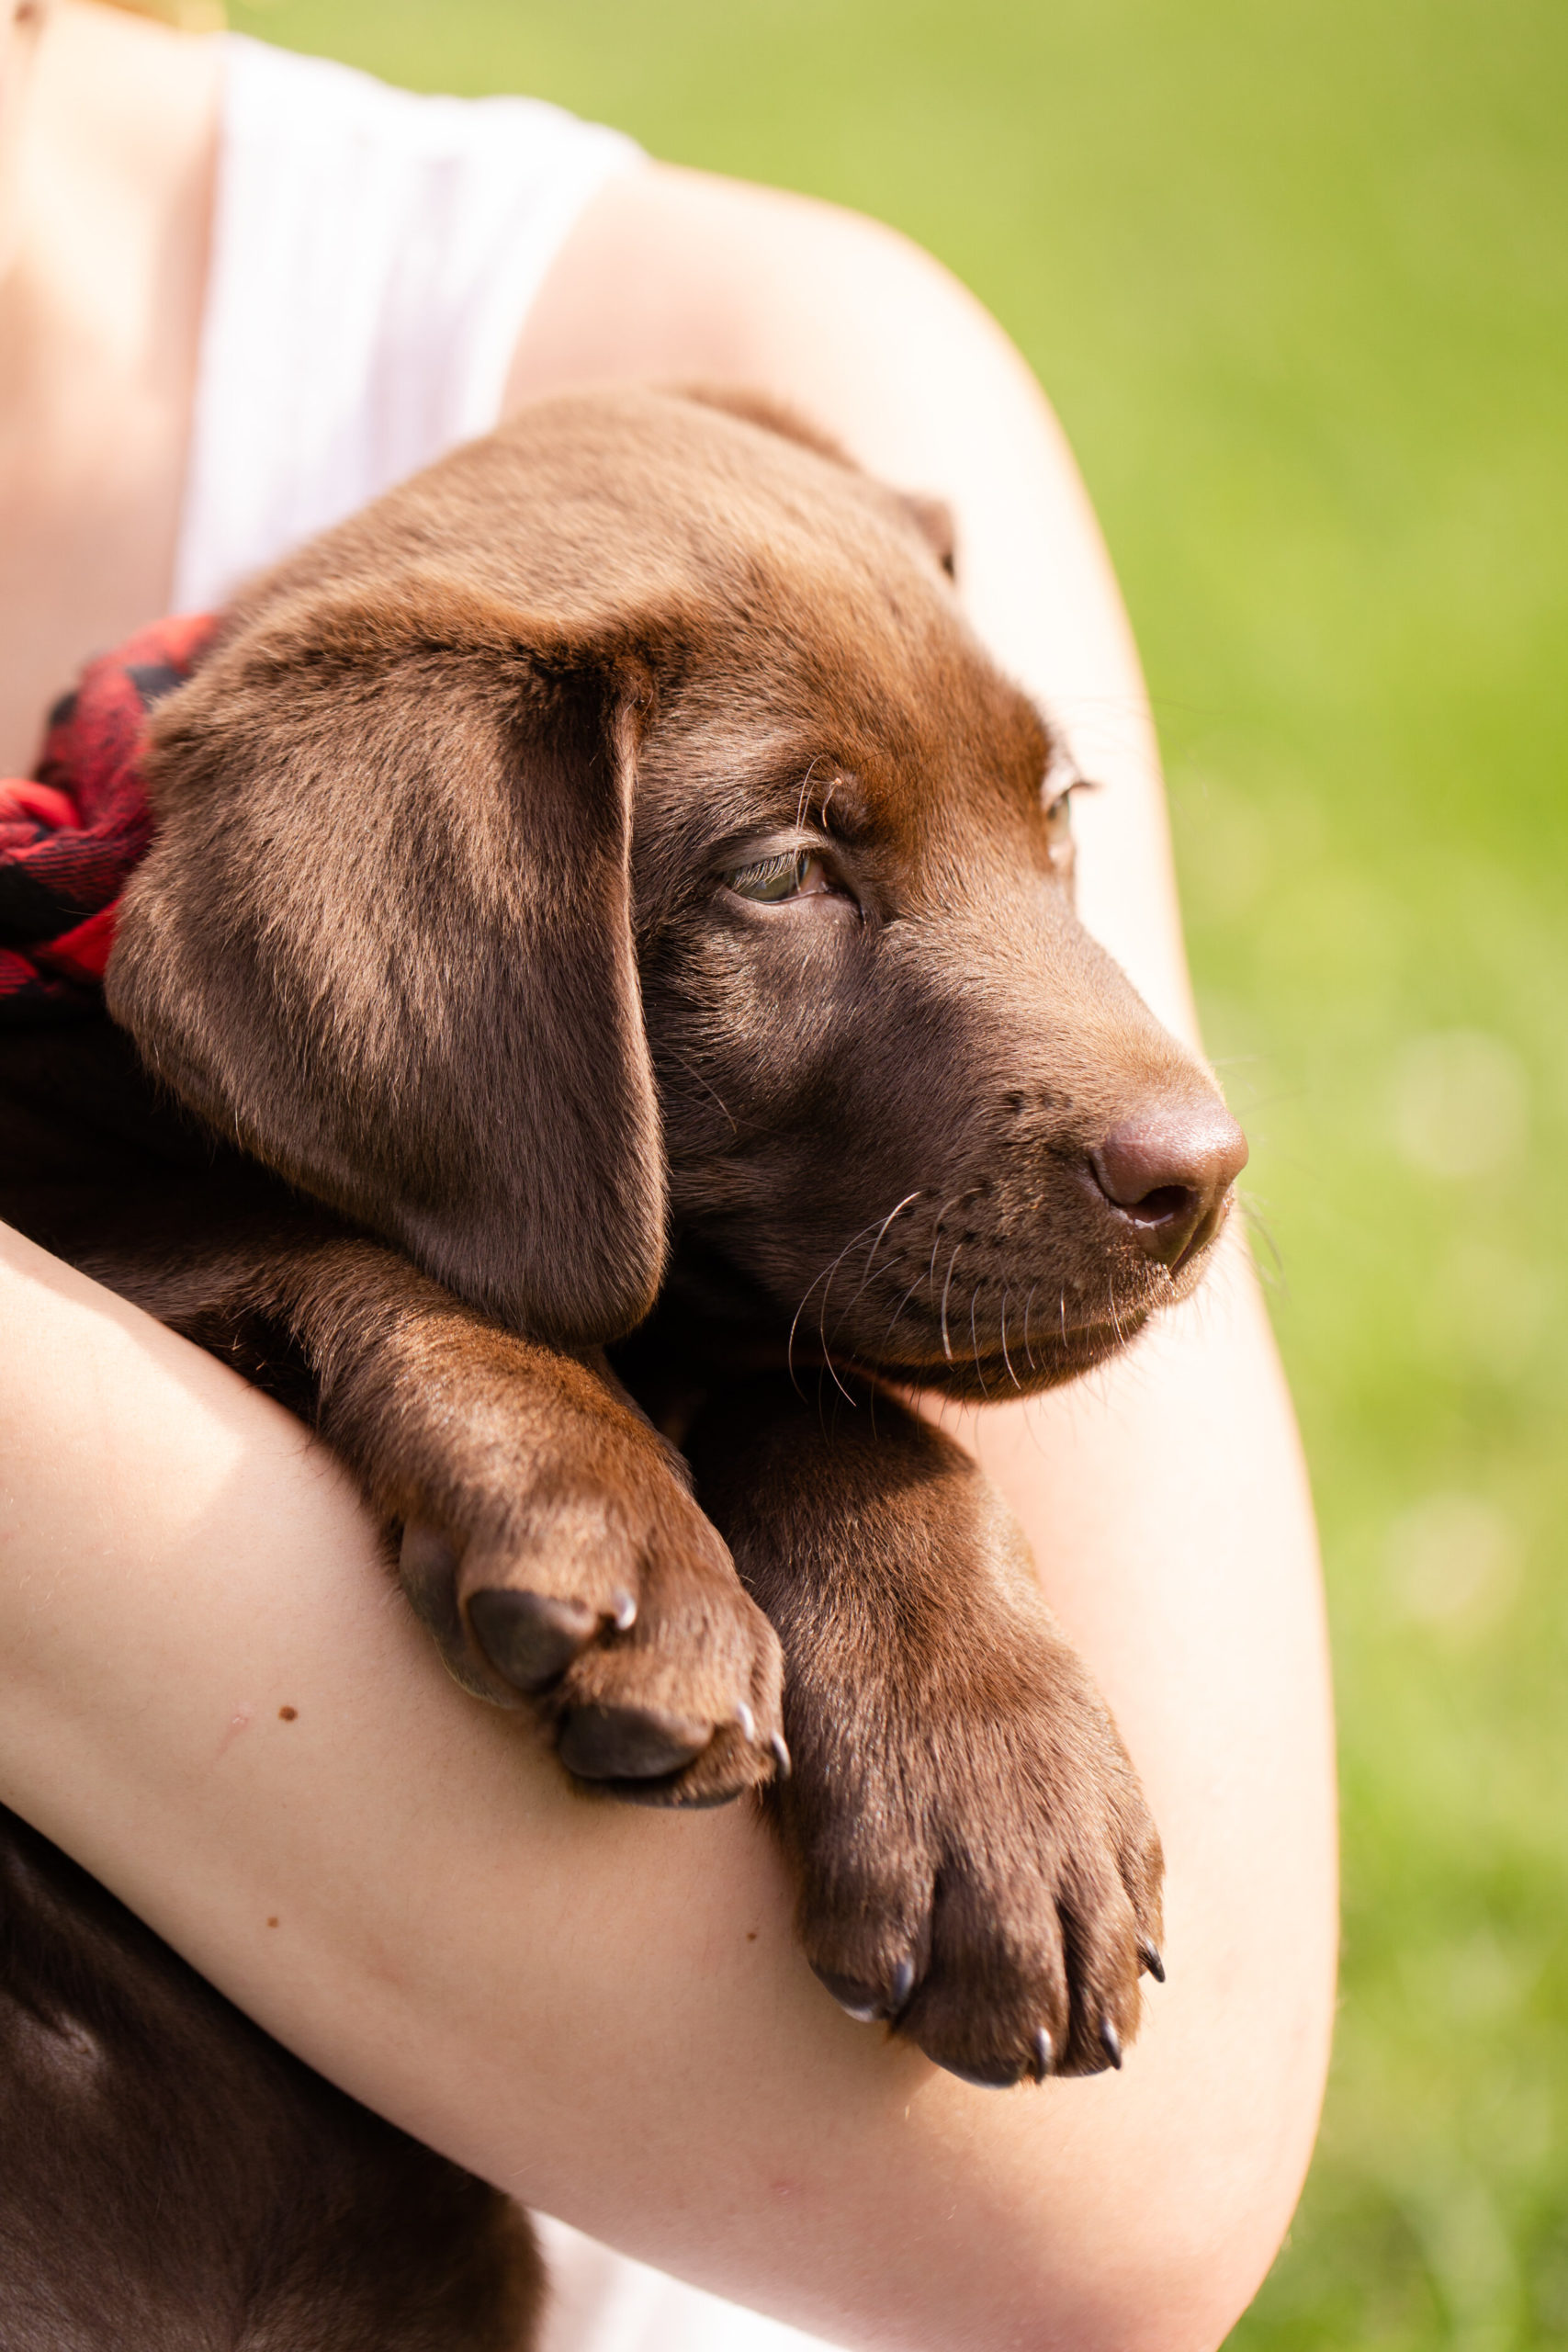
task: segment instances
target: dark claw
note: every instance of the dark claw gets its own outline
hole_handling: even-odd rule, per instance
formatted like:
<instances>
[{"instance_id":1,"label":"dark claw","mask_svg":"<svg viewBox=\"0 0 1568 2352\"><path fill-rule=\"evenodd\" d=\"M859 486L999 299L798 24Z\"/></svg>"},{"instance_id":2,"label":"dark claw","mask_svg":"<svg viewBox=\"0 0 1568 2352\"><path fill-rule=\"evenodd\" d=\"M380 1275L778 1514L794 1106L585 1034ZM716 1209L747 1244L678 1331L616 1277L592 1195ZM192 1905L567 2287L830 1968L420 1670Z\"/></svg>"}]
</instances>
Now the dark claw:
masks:
<instances>
[{"instance_id":1,"label":"dark claw","mask_svg":"<svg viewBox=\"0 0 1568 2352\"><path fill-rule=\"evenodd\" d=\"M1122 2054L1120 2038L1114 2026L1108 2018L1102 2018L1099 2030L1099 2037L1111 2066L1119 2070L1122 2064Z\"/></svg>"},{"instance_id":2,"label":"dark claw","mask_svg":"<svg viewBox=\"0 0 1568 2352\"><path fill-rule=\"evenodd\" d=\"M557 1743L565 1768L582 1779L592 1781L647 1781L669 1775L693 1761L710 1744L712 1726L650 1708L585 1705L568 1710Z\"/></svg>"},{"instance_id":3,"label":"dark claw","mask_svg":"<svg viewBox=\"0 0 1568 2352\"><path fill-rule=\"evenodd\" d=\"M1052 2071L1054 2053L1051 2036L1044 2027L1037 2028L1032 2039L1035 2056L1033 2077L1037 2083L1043 2082Z\"/></svg>"},{"instance_id":4,"label":"dark claw","mask_svg":"<svg viewBox=\"0 0 1568 2352\"><path fill-rule=\"evenodd\" d=\"M882 1996L875 1989L855 1980L817 1968L815 1973L837 2003L856 2022L868 2023L877 2021L885 2013Z\"/></svg>"},{"instance_id":5,"label":"dark claw","mask_svg":"<svg viewBox=\"0 0 1568 2352\"><path fill-rule=\"evenodd\" d=\"M1137 1943L1138 1955L1142 1968L1156 1982L1162 1984L1166 1981L1166 1972L1162 1956L1156 1946L1147 1938L1140 1937Z\"/></svg>"},{"instance_id":6,"label":"dark claw","mask_svg":"<svg viewBox=\"0 0 1568 2352\"><path fill-rule=\"evenodd\" d=\"M789 1750L782 1734L775 1733L770 1737L770 1747L777 1767L779 1780L786 1780L791 1777L792 1764Z\"/></svg>"},{"instance_id":7,"label":"dark claw","mask_svg":"<svg viewBox=\"0 0 1568 2352\"><path fill-rule=\"evenodd\" d=\"M560 1675L593 1637L599 1623L598 1614L584 1603L550 1598L535 1592L497 1589L478 1590L468 1598L467 1608L471 1631L489 1661L512 1686L530 1695L543 1690Z\"/></svg>"},{"instance_id":8,"label":"dark claw","mask_svg":"<svg viewBox=\"0 0 1568 2352\"><path fill-rule=\"evenodd\" d=\"M468 1647L454 1587L458 1560L451 1544L433 1527L416 1522L405 1525L400 1544L400 1569L404 1588L415 1610L441 1643L449 1660L457 1661Z\"/></svg>"},{"instance_id":9,"label":"dark claw","mask_svg":"<svg viewBox=\"0 0 1568 2352\"><path fill-rule=\"evenodd\" d=\"M891 1990L890 2015L897 2016L905 2007L912 1991L915 1980L914 1963L907 1957L899 1962L894 1973Z\"/></svg>"}]
</instances>

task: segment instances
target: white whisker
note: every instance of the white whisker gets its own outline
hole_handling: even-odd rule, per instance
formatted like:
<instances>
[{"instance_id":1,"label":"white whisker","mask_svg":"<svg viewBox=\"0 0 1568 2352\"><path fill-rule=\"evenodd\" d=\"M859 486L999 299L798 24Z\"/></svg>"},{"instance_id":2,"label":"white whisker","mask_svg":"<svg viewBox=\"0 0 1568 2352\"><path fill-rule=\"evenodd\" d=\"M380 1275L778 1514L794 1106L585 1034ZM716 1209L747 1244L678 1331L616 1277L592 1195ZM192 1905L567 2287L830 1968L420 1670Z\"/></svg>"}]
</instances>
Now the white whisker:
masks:
<instances>
[{"instance_id":1,"label":"white whisker","mask_svg":"<svg viewBox=\"0 0 1568 2352\"><path fill-rule=\"evenodd\" d=\"M978 1285L972 1291L970 1317L972 1350L972 1354L977 1377L983 1395L988 1398L988 1392L981 1365L976 1329L976 1311L977 1304Z\"/></svg>"},{"instance_id":2,"label":"white whisker","mask_svg":"<svg viewBox=\"0 0 1568 2352\"><path fill-rule=\"evenodd\" d=\"M819 758L814 757L804 775L798 797L795 822L797 830L804 826L807 811L810 785Z\"/></svg>"},{"instance_id":3,"label":"white whisker","mask_svg":"<svg viewBox=\"0 0 1568 2352\"><path fill-rule=\"evenodd\" d=\"M883 1221L872 1244L861 1283L844 1313L850 1312L858 1302L869 1280L876 1251L896 1217L914 1202L922 1196L922 1189L917 1189L899 1202Z\"/></svg>"},{"instance_id":4,"label":"white whisker","mask_svg":"<svg viewBox=\"0 0 1568 2352\"><path fill-rule=\"evenodd\" d=\"M881 1350L885 1351L897 1321L919 1286L921 1278L917 1276L916 1281L906 1291L896 1308L884 1334Z\"/></svg>"},{"instance_id":5,"label":"white whisker","mask_svg":"<svg viewBox=\"0 0 1568 2352\"><path fill-rule=\"evenodd\" d=\"M951 1364L953 1360L948 1333L947 1314L947 1303L957 1256L962 1244L954 1246L949 1264L942 1295L940 1316L941 1336L945 1359Z\"/></svg>"},{"instance_id":6,"label":"white whisker","mask_svg":"<svg viewBox=\"0 0 1568 2352\"><path fill-rule=\"evenodd\" d=\"M933 1227L933 1238L928 1269L928 1281L934 1289L934 1263L942 1233L942 1221L950 1208L957 1204L958 1196L953 1196L942 1204L937 1214Z\"/></svg>"},{"instance_id":7,"label":"white whisker","mask_svg":"<svg viewBox=\"0 0 1568 2352\"><path fill-rule=\"evenodd\" d=\"M1009 1292L1004 1284L1000 1313L1001 1339L1001 1349L1004 1363L1014 1386L1021 1391L1022 1386L1011 1364L1008 1350L1006 1318Z\"/></svg>"}]
</instances>

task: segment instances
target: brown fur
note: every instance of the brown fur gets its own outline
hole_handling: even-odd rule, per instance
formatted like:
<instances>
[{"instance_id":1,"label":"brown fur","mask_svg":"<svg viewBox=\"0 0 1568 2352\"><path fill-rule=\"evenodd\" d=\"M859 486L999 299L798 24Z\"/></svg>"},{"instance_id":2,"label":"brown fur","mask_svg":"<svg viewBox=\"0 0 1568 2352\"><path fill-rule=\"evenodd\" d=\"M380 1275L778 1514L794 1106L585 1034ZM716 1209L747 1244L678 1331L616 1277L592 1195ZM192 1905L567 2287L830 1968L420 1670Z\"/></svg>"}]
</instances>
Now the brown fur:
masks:
<instances>
[{"instance_id":1,"label":"brown fur","mask_svg":"<svg viewBox=\"0 0 1568 2352\"><path fill-rule=\"evenodd\" d=\"M1074 917L1063 812L1042 804L1053 748L1039 715L977 648L951 594L952 537L937 510L869 481L809 429L746 397L615 391L543 402L287 561L239 601L204 668L157 714L148 770L159 830L125 905L104 1025L6 1043L0 1071L10 1131L0 1210L287 1398L351 1464L400 1545L404 1588L468 1688L541 1713L578 1780L645 1803L708 1804L761 1789L798 1879L800 1939L829 1988L962 2074L993 2083L1119 2064L1159 1932L1158 1840L1106 1709L1045 1611L1018 1529L969 1460L895 1398L889 1382L976 1398L1049 1386L1100 1361L1195 1281L1224 1214L1240 1145L1207 1078L1158 1027ZM167 2135L187 2168L167 2197L199 2226L308 2269L330 2214L341 2292L282 2332L196 2254L181 2273L117 2205L84 2236L47 2143L61 2131L21 2074L0 2210L0 2337L30 2346L100 2340L32 2319L69 2270L88 2301L126 2267L150 2316L112 2330L127 2347L183 2342L162 2316L186 2298L195 2343L357 2346L382 2279L426 2265L375 2342L415 2346L427 2301L454 2346L526 2341L537 2268L520 2221L286 2058L18 1824L12 1831L0 2062L56 2038L113 2055L69 2124L111 2158L189 2033L223 2051L263 2153L309 2113L310 2151L208 2175L199 2101L183 2101ZM798 848L828 887L766 906L724 878Z\"/></svg>"}]
</instances>

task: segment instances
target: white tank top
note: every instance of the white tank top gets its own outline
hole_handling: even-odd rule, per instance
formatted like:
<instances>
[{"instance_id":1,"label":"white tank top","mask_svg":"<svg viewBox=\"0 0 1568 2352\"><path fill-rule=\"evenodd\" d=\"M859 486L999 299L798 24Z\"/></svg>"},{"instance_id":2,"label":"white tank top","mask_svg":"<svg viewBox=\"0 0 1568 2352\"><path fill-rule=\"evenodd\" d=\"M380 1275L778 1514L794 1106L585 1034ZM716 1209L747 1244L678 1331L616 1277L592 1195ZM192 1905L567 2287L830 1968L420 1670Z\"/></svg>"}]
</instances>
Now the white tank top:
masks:
<instances>
[{"instance_id":1,"label":"white tank top","mask_svg":"<svg viewBox=\"0 0 1568 2352\"><path fill-rule=\"evenodd\" d=\"M207 294L175 582L176 610L209 609L243 578L498 419L508 366L532 298L582 207L607 177L637 165L641 153L630 140L539 101L504 96L468 101L412 95L343 66L230 35L224 40L224 96Z\"/></svg>"},{"instance_id":2,"label":"white tank top","mask_svg":"<svg viewBox=\"0 0 1568 2352\"><path fill-rule=\"evenodd\" d=\"M176 566L176 611L212 609L246 576L456 445L497 423L509 363L531 300L584 203L608 176L638 164L633 141L537 101L505 96L471 101L409 95L343 67L228 35L219 167L193 427ZM553 2290L541 2352L830 2352L830 2347L626 2259L554 2220L540 2219Z\"/></svg>"}]
</instances>

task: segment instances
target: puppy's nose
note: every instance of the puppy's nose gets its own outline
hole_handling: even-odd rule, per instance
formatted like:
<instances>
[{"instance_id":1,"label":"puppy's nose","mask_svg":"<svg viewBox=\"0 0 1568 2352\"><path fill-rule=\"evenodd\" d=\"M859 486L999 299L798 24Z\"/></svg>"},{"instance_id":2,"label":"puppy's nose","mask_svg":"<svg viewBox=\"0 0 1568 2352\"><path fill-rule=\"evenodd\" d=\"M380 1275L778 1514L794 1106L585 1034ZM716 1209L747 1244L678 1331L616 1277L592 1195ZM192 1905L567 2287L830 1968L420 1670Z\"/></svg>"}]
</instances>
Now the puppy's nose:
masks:
<instances>
[{"instance_id":1,"label":"puppy's nose","mask_svg":"<svg viewBox=\"0 0 1568 2352\"><path fill-rule=\"evenodd\" d=\"M1173 1269L1190 1249L1208 1240L1218 1228L1230 1187L1247 1162L1249 1148L1242 1130L1220 1101L1205 1099L1154 1104L1115 1127L1089 1156L1097 1185L1115 1214L1131 1229L1144 1253Z\"/></svg>"}]
</instances>

